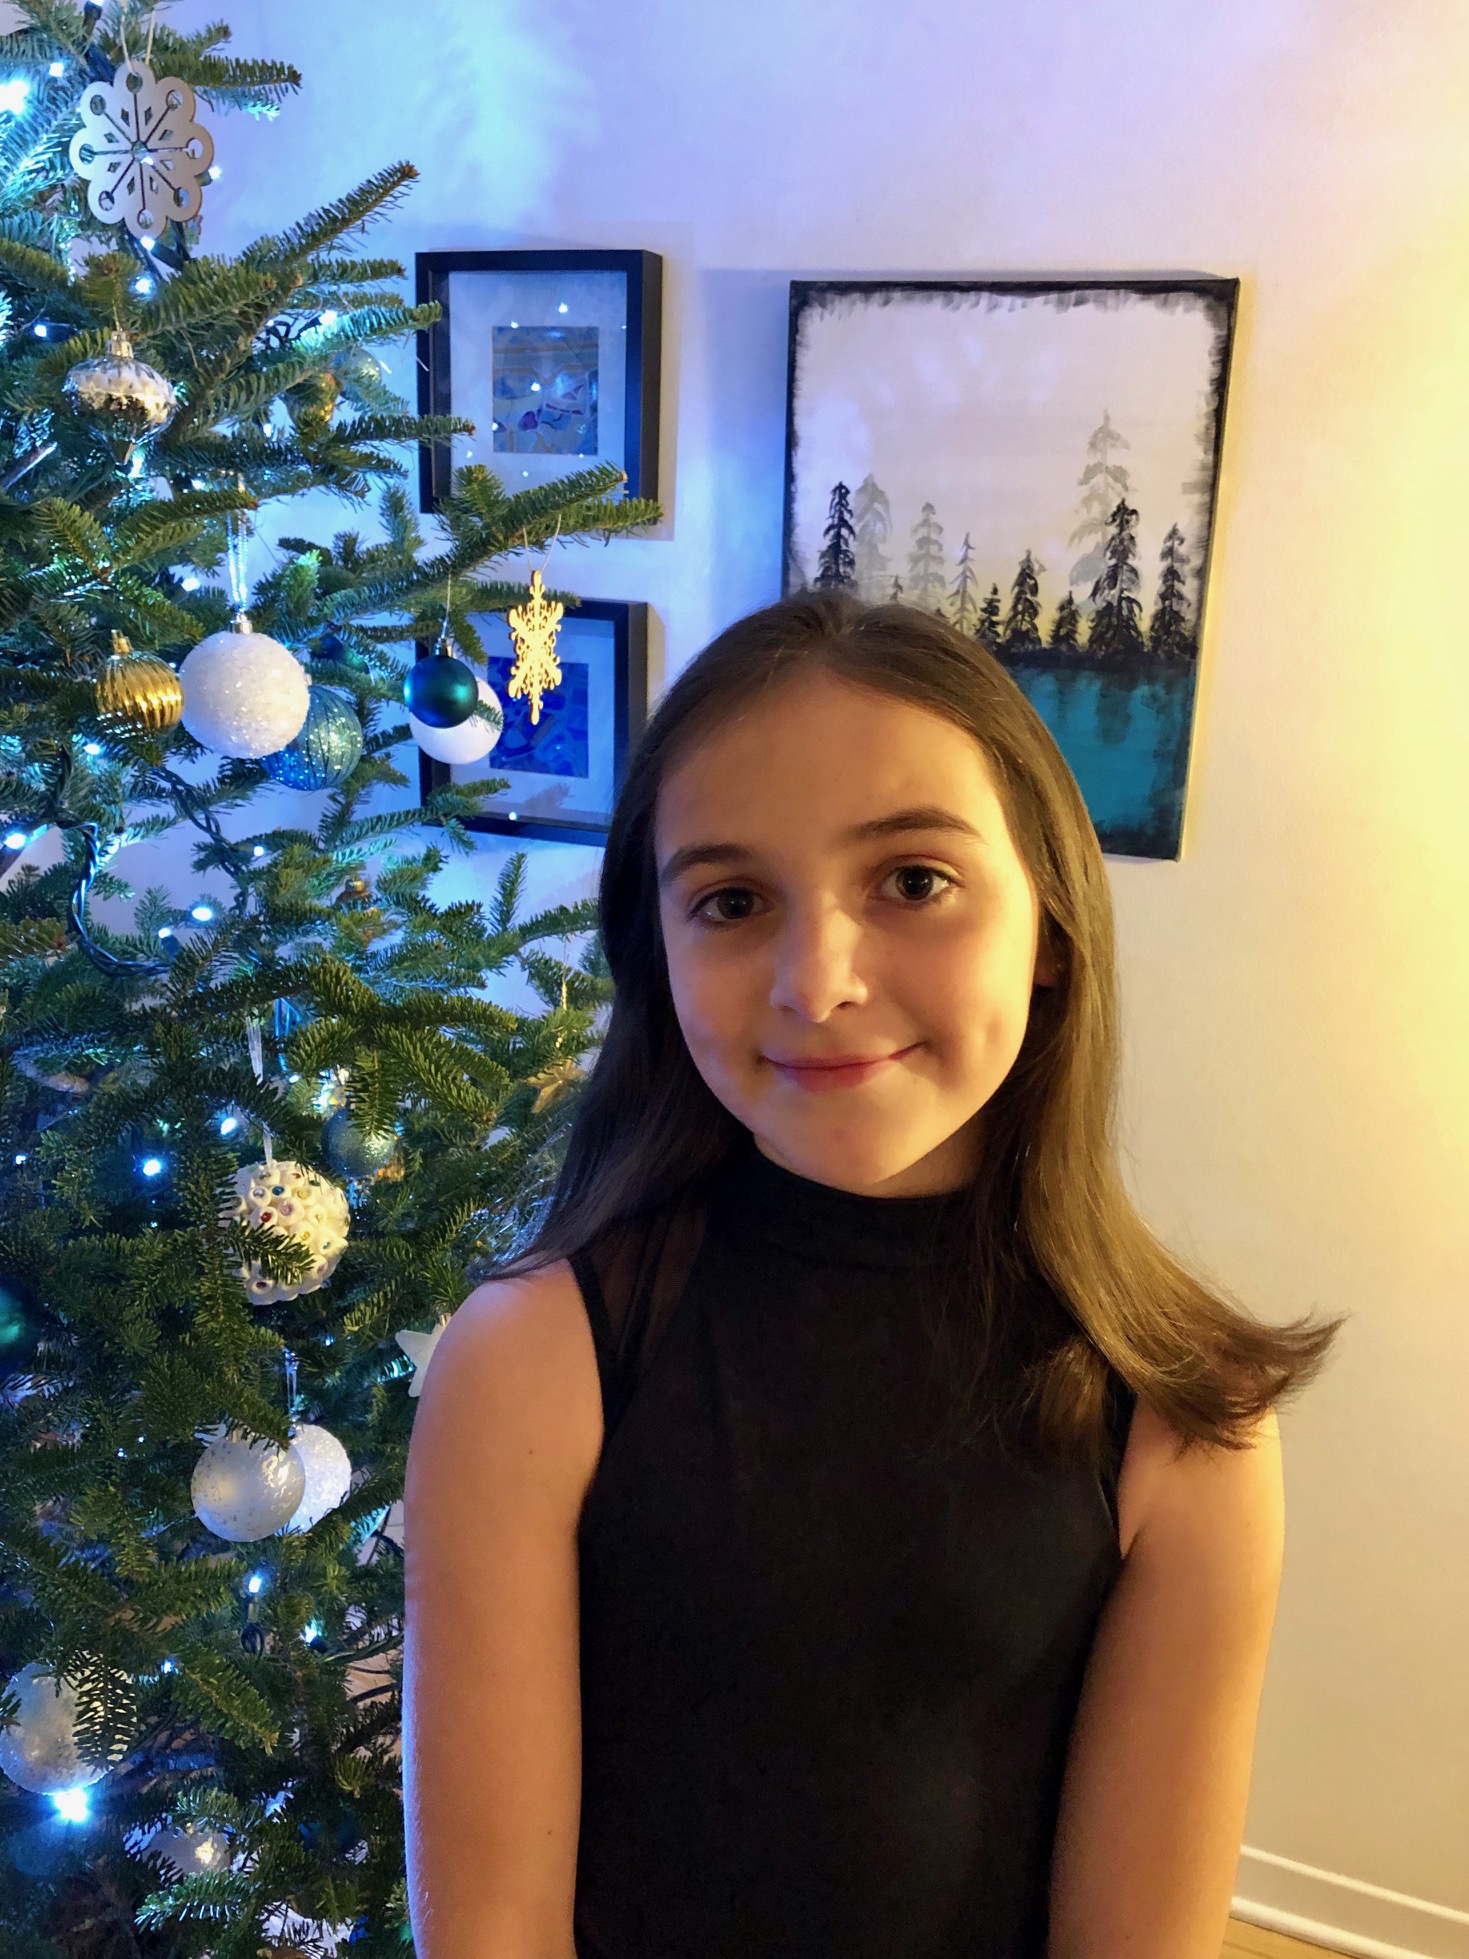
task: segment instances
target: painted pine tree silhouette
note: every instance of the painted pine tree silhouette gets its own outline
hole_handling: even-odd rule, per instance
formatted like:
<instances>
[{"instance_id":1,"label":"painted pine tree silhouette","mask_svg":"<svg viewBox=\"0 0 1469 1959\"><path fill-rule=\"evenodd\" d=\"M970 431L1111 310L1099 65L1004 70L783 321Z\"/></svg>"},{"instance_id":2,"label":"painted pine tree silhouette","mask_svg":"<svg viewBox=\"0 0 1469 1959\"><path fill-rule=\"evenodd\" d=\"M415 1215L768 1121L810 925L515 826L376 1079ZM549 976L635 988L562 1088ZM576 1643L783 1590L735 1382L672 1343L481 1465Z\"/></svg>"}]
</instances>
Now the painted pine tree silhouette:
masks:
<instances>
[{"instance_id":1,"label":"painted pine tree silhouette","mask_svg":"<svg viewBox=\"0 0 1469 1959\"><path fill-rule=\"evenodd\" d=\"M912 545L909 555L909 603L927 610L941 612L946 598L943 528L936 518L935 506L926 501L921 507L919 520L912 530Z\"/></svg>"},{"instance_id":2,"label":"painted pine tree silhouette","mask_svg":"<svg viewBox=\"0 0 1469 1959\"><path fill-rule=\"evenodd\" d=\"M1122 498L1112 512L1104 554L1104 566L1091 591L1092 617L1087 649L1096 657L1115 658L1141 654L1145 651L1138 594L1140 581L1137 569L1136 510Z\"/></svg>"},{"instance_id":3,"label":"painted pine tree silhouette","mask_svg":"<svg viewBox=\"0 0 1469 1959\"><path fill-rule=\"evenodd\" d=\"M903 584L901 578L894 576L891 589L888 597L890 602L895 603L901 602L903 598Z\"/></svg>"},{"instance_id":4,"label":"painted pine tree silhouette","mask_svg":"<svg viewBox=\"0 0 1469 1959\"><path fill-rule=\"evenodd\" d=\"M839 482L832 489L823 545L814 582L817 587L856 593L857 584L854 542L855 535L851 494L845 483Z\"/></svg>"},{"instance_id":5,"label":"painted pine tree silhouette","mask_svg":"<svg viewBox=\"0 0 1469 1959\"><path fill-rule=\"evenodd\" d=\"M1032 552L1027 548L1022 558L1012 585L1010 605L1004 628L1003 641L1007 657L1023 657L1040 649L1042 643L1039 628L1040 610L1038 573L1045 568L1037 563Z\"/></svg>"},{"instance_id":6,"label":"painted pine tree silhouette","mask_svg":"<svg viewBox=\"0 0 1469 1959\"><path fill-rule=\"evenodd\" d=\"M1166 534L1160 554L1160 572L1157 597L1149 628L1149 649L1155 659L1176 661L1193 657L1197 647L1190 624L1188 601L1189 555L1183 533L1176 522Z\"/></svg>"},{"instance_id":7,"label":"painted pine tree silhouette","mask_svg":"<svg viewBox=\"0 0 1469 1959\"><path fill-rule=\"evenodd\" d=\"M954 625L967 634L973 635L978 625L979 609L977 578L972 565L972 547L970 535L966 532L957 559L958 573L949 594L949 618Z\"/></svg>"},{"instance_id":8,"label":"painted pine tree silhouette","mask_svg":"<svg viewBox=\"0 0 1469 1959\"><path fill-rule=\"evenodd\" d=\"M1050 647L1059 652L1074 654L1079 650L1079 641L1081 616L1073 595L1069 590L1062 597L1053 620L1049 641Z\"/></svg>"},{"instance_id":9,"label":"painted pine tree silhouette","mask_svg":"<svg viewBox=\"0 0 1469 1959\"><path fill-rule=\"evenodd\" d=\"M873 603L883 596L889 564L882 547L891 535L892 517L888 498L870 472L856 490L853 507L857 590L863 599Z\"/></svg>"},{"instance_id":10,"label":"painted pine tree silhouette","mask_svg":"<svg viewBox=\"0 0 1469 1959\"><path fill-rule=\"evenodd\" d=\"M997 584L993 584L981 607L975 637L990 652L999 653L1002 637L1001 598Z\"/></svg>"},{"instance_id":11,"label":"painted pine tree silhouette","mask_svg":"<svg viewBox=\"0 0 1469 1959\"><path fill-rule=\"evenodd\" d=\"M1083 547L1083 554L1072 567L1068 582L1071 587L1088 593L1104 570L1106 545L1113 512L1120 501L1125 501L1130 491L1130 472L1117 458L1118 453L1130 449L1129 440L1111 423L1109 411L1104 411L1103 419L1088 441L1086 463L1078 482L1082 492L1078 523L1067 541Z\"/></svg>"}]
</instances>

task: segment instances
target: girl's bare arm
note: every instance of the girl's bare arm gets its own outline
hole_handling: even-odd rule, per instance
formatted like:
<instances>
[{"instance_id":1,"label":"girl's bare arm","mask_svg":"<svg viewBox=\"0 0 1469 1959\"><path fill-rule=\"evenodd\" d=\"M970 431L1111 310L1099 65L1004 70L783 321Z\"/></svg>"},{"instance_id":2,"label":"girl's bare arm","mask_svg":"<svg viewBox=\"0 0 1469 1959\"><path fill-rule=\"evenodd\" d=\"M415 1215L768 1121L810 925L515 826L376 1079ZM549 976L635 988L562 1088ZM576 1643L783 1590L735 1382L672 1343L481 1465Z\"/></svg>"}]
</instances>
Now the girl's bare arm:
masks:
<instances>
[{"instance_id":1,"label":"girl's bare arm","mask_svg":"<svg viewBox=\"0 0 1469 1959\"><path fill-rule=\"evenodd\" d=\"M1069 1755L1053 1873L1050 1959L1217 1959L1223 1940L1243 1830L1258 1707L1280 1576L1283 1517L1279 1438L1273 1413L1262 1423L1251 1446L1238 1452L1199 1446L1179 1454L1175 1435L1157 1415L1139 1405L1125 1459L1119 1501L1124 1568L1108 1602L1091 1658Z\"/></svg>"},{"instance_id":2,"label":"girl's bare arm","mask_svg":"<svg viewBox=\"0 0 1469 1959\"><path fill-rule=\"evenodd\" d=\"M406 1586L404 1767L410 1898L418 1959L574 1959L572 1920L580 1795L577 1522L602 1441L601 1402L593 1344L575 1281L564 1264L524 1279L483 1286L459 1309L433 1356L416 1418L405 1495Z\"/></svg>"}]
</instances>

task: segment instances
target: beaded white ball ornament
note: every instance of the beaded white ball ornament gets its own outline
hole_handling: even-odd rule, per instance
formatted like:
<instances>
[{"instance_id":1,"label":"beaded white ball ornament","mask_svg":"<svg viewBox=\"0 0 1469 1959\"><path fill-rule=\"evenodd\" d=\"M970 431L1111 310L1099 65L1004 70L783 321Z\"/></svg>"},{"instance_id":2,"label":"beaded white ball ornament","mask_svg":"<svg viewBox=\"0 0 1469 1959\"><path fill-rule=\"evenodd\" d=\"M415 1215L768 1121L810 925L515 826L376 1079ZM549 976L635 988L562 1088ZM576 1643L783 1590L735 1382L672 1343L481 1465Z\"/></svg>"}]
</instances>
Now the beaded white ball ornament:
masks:
<instances>
[{"instance_id":1,"label":"beaded white ball ornament","mask_svg":"<svg viewBox=\"0 0 1469 1959\"><path fill-rule=\"evenodd\" d=\"M320 1425L305 1424L293 1429L292 1448L302 1462L305 1478L302 1498L286 1527L289 1532L306 1532L345 1500L351 1485L352 1465L346 1449L336 1436Z\"/></svg>"},{"instance_id":2,"label":"beaded white ball ornament","mask_svg":"<svg viewBox=\"0 0 1469 1959\"><path fill-rule=\"evenodd\" d=\"M234 1180L235 1200L221 1212L223 1222L237 1222L282 1233L298 1241L313 1258L307 1273L293 1281L278 1281L268 1276L257 1260L237 1269L250 1299L261 1304L291 1300L326 1285L341 1258L349 1233L349 1211L345 1193L318 1171L289 1160L271 1160L237 1170Z\"/></svg>"}]
</instances>

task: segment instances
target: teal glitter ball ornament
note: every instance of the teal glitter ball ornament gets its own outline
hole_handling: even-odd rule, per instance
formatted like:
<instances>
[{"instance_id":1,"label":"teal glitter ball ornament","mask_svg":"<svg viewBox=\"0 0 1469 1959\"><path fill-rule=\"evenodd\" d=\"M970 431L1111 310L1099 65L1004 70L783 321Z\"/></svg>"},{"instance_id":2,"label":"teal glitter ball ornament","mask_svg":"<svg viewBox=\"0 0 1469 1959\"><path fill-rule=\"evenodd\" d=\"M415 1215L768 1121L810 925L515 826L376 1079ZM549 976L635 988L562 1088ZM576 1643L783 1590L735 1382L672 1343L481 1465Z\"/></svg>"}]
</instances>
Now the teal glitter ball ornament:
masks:
<instances>
[{"instance_id":1,"label":"teal glitter ball ornament","mask_svg":"<svg viewBox=\"0 0 1469 1959\"><path fill-rule=\"evenodd\" d=\"M0 1379L29 1372L33 1369L45 1327L33 1301L15 1280L3 1277L0 1281Z\"/></svg>"},{"instance_id":2,"label":"teal glitter ball ornament","mask_svg":"<svg viewBox=\"0 0 1469 1959\"><path fill-rule=\"evenodd\" d=\"M284 748L261 758L261 766L272 779L291 788L310 791L335 787L351 773L360 759L364 742L361 725L347 698L332 689L316 686L311 689L310 707L300 733Z\"/></svg>"},{"instance_id":3,"label":"teal glitter ball ornament","mask_svg":"<svg viewBox=\"0 0 1469 1959\"><path fill-rule=\"evenodd\" d=\"M358 1124L350 1109L345 1107L335 1111L324 1127L324 1145L329 1162L338 1173L352 1180L376 1176L392 1163L397 1149L398 1136L391 1130L376 1134L367 1131Z\"/></svg>"},{"instance_id":4,"label":"teal glitter ball ornament","mask_svg":"<svg viewBox=\"0 0 1469 1959\"><path fill-rule=\"evenodd\" d=\"M472 668L460 657L446 627L432 653L419 660L409 671L404 680L403 699L413 717L433 728L454 728L467 721L479 702L478 682Z\"/></svg>"}]
</instances>

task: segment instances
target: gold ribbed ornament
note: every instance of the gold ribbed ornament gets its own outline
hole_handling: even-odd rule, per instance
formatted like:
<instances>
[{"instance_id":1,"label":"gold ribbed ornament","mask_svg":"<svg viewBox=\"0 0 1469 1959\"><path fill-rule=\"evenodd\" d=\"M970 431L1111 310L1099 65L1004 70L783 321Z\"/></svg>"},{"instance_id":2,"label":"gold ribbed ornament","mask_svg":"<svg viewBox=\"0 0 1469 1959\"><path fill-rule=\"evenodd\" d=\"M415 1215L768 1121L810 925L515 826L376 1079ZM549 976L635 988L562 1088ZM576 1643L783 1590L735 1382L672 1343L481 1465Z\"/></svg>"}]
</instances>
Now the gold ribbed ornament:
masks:
<instances>
[{"instance_id":1,"label":"gold ribbed ornament","mask_svg":"<svg viewBox=\"0 0 1469 1959\"><path fill-rule=\"evenodd\" d=\"M153 655L134 653L124 634L112 633L113 652L94 684L98 716L114 729L153 734L166 732L180 723L185 695L176 670Z\"/></svg>"}]
</instances>

